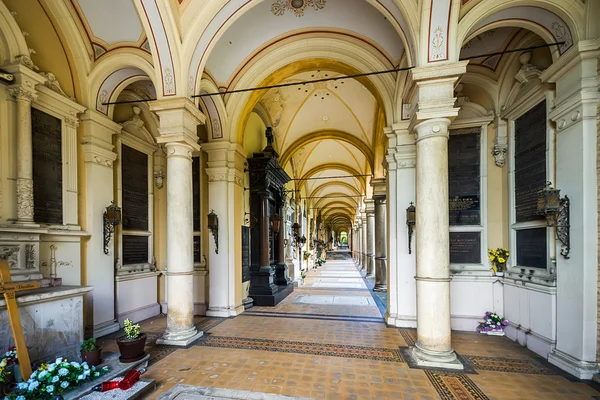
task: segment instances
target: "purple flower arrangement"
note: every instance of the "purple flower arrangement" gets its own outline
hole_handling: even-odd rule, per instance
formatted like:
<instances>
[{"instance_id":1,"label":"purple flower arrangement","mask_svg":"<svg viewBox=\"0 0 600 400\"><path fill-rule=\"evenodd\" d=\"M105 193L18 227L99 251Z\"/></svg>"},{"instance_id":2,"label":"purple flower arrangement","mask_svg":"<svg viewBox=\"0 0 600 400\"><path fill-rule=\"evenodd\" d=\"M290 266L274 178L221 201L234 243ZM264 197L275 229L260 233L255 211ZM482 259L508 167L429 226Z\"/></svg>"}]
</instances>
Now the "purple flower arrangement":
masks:
<instances>
[{"instance_id":1,"label":"purple flower arrangement","mask_svg":"<svg viewBox=\"0 0 600 400\"><path fill-rule=\"evenodd\" d=\"M502 331L508 325L508 321L496 314L489 311L485 313L484 319L477 328L477 331L481 333L490 332L495 332Z\"/></svg>"}]
</instances>

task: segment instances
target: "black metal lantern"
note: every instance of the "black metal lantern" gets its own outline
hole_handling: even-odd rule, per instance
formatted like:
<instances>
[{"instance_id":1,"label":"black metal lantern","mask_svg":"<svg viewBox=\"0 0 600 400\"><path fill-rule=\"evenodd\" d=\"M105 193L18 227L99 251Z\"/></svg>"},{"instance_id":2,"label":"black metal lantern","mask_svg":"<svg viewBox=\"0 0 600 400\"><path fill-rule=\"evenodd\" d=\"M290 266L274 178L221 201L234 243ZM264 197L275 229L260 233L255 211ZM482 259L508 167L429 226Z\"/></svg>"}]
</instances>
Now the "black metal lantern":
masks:
<instances>
[{"instance_id":1,"label":"black metal lantern","mask_svg":"<svg viewBox=\"0 0 600 400\"><path fill-rule=\"evenodd\" d=\"M294 223L292 226L293 234L296 237L298 237L300 233L300 228L301 228L299 224L298 223Z\"/></svg>"},{"instance_id":2,"label":"black metal lantern","mask_svg":"<svg viewBox=\"0 0 600 400\"><path fill-rule=\"evenodd\" d=\"M214 210L210 210L212 211L208 214L208 228L211 232L214 238L215 244L215 253L218 254L218 217L215 213Z\"/></svg>"},{"instance_id":3,"label":"black metal lantern","mask_svg":"<svg viewBox=\"0 0 600 400\"><path fill-rule=\"evenodd\" d=\"M569 259L570 247L570 199L566 196L560 198L560 190L552 188L551 183L547 182L544 188L538 191L537 202L537 214L545 216L549 227L555 227L557 240L561 242L563 248L560 253L565 259Z\"/></svg>"},{"instance_id":4,"label":"black metal lantern","mask_svg":"<svg viewBox=\"0 0 600 400\"><path fill-rule=\"evenodd\" d=\"M413 229L416 223L416 208L413 203L414 202L411 202L406 210L406 223L408 227L408 246L409 254L411 254L412 253L411 244Z\"/></svg>"},{"instance_id":5,"label":"black metal lantern","mask_svg":"<svg viewBox=\"0 0 600 400\"><path fill-rule=\"evenodd\" d=\"M104 235L104 253L109 254L109 245L113 232L114 234L115 229L114 227L121 224L122 219L122 215L121 208L115 205L112 201L110 206L109 205L103 215Z\"/></svg>"},{"instance_id":6,"label":"black metal lantern","mask_svg":"<svg viewBox=\"0 0 600 400\"><path fill-rule=\"evenodd\" d=\"M280 233L282 217L281 216L277 214L273 214L270 219L271 227L272 231L276 234Z\"/></svg>"}]
</instances>

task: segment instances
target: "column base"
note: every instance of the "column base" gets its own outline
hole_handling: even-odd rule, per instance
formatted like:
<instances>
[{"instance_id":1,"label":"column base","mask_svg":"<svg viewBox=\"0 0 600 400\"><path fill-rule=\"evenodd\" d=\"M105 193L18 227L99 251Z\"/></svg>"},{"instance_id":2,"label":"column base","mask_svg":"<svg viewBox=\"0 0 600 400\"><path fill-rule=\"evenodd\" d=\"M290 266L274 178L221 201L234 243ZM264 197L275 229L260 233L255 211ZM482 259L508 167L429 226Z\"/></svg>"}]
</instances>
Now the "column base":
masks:
<instances>
[{"instance_id":1,"label":"column base","mask_svg":"<svg viewBox=\"0 0 600 400\"><path fill-rule=\"evenodd\" d=\"M236 316L242 313L245 309L243 304L233 307L227 307L211 308L210 305L206 312L206 316L210 317L225 318Z\"/></svg>"},{"instance_id":2,"label":"column base","mask_svg":"<svg viewBox=\"0 0 600 400\"><path fill-rule=\"evenodd\" d=\"M374 286L373 290L379 292L387 292L387 284L383 284L379 283Z\"/></svg>"},{"instance_id":3,"label":"column base","mask_svg":"<svg viewBox=\"0 0 600 400\"><path fill-rule=\"evenodd\" d=\"M589 380L593 378L599 371L597 362L588 362L579 360L557 349L553 349L551 354L549 355L548 360L550 363L571 374L580 379Z\"/></svg>"},{"instance_id":4,"label":"column base","mask_svg":"<svg viewBox=\"0 0 600 400\"><path fill-rule=\"evenodd\" d=\"M419 347L418 342L415 346L411 347L411 354L416 365L416 366L424 368L436 368L456 370L463 370L464 368L463 364L458 360L454 350L442 351L444 352L427 350Z\"/></svg>"},{"instance_id":5,"label":"column base","mask_svg":"<svg viewBox=\"0 0 600 400\"><path fill-rule=\"evenodd\" d=\"M164 336L158 339L156 343L160 345L168 345L175 346L186 347L198 339L203 336L203 331L197 331L195 326L187 330L175 332L165 332Z\"/></svg>"},{"instance_id":6,"label":"column base","mask_svg":"<svg viewBox=\"0 0 600 400\"><path fill-rule=\"evenodd\" d=\"M391 314L386 312L384 319L388 325L403 328L416 328L417 326L416 320L416 316L408 316L395 314Z\"/></svg>"}]
</instances>

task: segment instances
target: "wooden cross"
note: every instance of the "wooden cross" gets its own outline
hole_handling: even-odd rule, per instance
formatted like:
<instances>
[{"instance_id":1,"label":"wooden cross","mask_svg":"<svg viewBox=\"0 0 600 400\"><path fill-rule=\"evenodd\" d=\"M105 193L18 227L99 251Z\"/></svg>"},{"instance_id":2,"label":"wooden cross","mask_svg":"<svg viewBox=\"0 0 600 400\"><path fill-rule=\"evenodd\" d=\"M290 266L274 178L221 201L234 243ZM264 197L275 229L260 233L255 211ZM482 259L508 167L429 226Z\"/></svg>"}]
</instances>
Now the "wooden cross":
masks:
<instances>
[{"instance_id":1,"label":"wooden cross","mask_svg":"<svg viewBox=\"0 0 600 400\"><path fill-rule=\"evenodd\" d=\"M32 372L28 350L25 344L22 328L19 315L15 293L19 291L35 289L39 287L38 282L26 282L20 283L11 281L10 273L7 260L0 260L0 294L3 294L6 301L9 319L17 352L18 362L24 382L28 380Z\"/></svg>"}]
</instances>

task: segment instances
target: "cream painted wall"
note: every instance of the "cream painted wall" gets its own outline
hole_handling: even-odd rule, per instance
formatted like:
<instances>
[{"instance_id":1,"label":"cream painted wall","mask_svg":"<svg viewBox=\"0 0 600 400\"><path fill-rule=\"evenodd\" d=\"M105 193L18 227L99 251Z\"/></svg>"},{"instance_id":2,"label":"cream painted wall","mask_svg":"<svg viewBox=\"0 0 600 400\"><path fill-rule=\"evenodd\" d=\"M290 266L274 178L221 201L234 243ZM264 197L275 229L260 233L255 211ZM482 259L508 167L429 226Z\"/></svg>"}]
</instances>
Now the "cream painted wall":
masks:
<instances>
[{"instance_id":1,"label":"cream painted wall","mask_svg":"<svg viewBox=\"0 0 600 400\"><path fill-rule=\"evenodd\" d=\"M253 112L251 113L245 128L244 134L243 147L246 152L246 157L248 158L252 157L252 154L256 152L261 152L267 144L265 133L266 127L259 115Z\"/></svg>"},{"instance_id":2,"label":"cream painted wall","mask_svg":"<svg viewBox=\"0 0 600 400\"><path fill-rule=\"evenodd\" d=\"M487 224L488 236L488 248L508 247L508 216L507 171L507 166L500 168L495 165L495 160L491 153L494 146L495 129L493 123L488 126L487 150L488 180L487 186L488 194L487 198L488 218Z\"/></svg>"}]
</instances>

